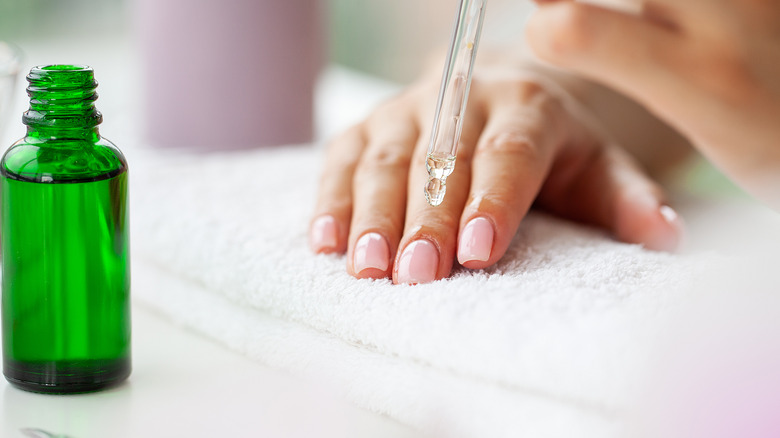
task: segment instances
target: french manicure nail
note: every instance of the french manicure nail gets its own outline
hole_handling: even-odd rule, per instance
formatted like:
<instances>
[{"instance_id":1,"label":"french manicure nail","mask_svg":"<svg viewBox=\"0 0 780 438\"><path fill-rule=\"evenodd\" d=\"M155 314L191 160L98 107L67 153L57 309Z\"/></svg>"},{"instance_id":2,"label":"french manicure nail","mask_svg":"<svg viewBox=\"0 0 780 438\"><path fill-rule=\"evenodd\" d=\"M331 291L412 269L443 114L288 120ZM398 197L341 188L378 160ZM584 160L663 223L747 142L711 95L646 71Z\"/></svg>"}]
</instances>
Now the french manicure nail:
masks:
<instances>
[{"instance_id":1,"label":"french manicure nail","mask_svg":"<svg viewBox=\"0 0 780 438\"><path fill-rule=\"evenodd\" d=\"M324 215L319 217L312 223L310 231L310 248L316 253L326 253L335 251L337 248L337 224L335 218L329 215Z\"/></svg>"},{"instance_id":2,"label":"french manicure nail","mask_svg":"<svg viewBox=\"0 0 780 438\"><path fill-rule=\"evenodd\" d=\"M435 280L439 262L439 255L437 247L431 242L427 240L417 240L406 246L401 255L398 262L397 277L397 282L403 284L412 284L427 283Z\"/></svg>"},{"instance_id":3,"label":"french manicure nail","mask_svg":"<svg viewBox=\"0 0 780 438\"><path fill-rule=\"evenodd\" d=\"M384 237L377 233L372 233L364 234L357 242L353 254L353 261L354 271L358 274L367 269L373 268L382 271L386 271L389 265L389 247L387 242Z\"/></svg>"},{"instance_id":4,"label":"french manicure nail","mask_svg":"<svg viewBox=\"0 0 780 438\"><path fill-rule=\"evenodd\" d=\"M471 219L462 230L459 241L458 254L458 261L462 264L469 261L486 261L490 258L494 237L494 230L492 224L486 219L482 217Z\"/></svg>"}]
</instances>

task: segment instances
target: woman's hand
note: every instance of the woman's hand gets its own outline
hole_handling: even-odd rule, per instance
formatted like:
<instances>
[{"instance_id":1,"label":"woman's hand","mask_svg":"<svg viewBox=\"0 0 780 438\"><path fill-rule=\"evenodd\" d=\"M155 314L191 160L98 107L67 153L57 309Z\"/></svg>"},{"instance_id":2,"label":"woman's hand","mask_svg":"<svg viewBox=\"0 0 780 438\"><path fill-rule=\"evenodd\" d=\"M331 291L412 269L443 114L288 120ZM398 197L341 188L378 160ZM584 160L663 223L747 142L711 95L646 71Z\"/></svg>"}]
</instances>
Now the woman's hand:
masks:
<instances>
[{"instance_id":1,"label":"woman's hand","mask_svg":"<svg viewBox=\"0 0 780 438\"><path fill-rule=\"evenodd\" d=\"M536 0L540 7L527 28L528 41L538 55L548 61L617 89L645 104L658 115L689 138L700 151L746 189L780 210L780 57L780 2L770 0L646 0L639 15L626 14L583 3L564 0Z\"/></svg>"},{"instance_id":2,"label":"woman's hand","mask_svg":"<svg viewBox=\"0 0 780 438\"><path fill-rule=\"evenodd\" d=\"M448 276L455 260L469 269L480 269L494 264L504 255L522 219L533 203L557 215L607 228L620 240L643 244L652 249L671 250L677 246L682 227L673 210L667 206L662 189L645 175L636 162L621 148L596 134L566 103L518 69L499 62L476 67L454 172L448 179L447 195L441 206L429 207L422 192L427 176L425 161L439 79L434 73L379 107L363 122L348 130L330 143L310 234L312 250L319 253L347 253L347 271L357 278L392 278L395 283L425 283Z\"/></svg>"}]
</instances>

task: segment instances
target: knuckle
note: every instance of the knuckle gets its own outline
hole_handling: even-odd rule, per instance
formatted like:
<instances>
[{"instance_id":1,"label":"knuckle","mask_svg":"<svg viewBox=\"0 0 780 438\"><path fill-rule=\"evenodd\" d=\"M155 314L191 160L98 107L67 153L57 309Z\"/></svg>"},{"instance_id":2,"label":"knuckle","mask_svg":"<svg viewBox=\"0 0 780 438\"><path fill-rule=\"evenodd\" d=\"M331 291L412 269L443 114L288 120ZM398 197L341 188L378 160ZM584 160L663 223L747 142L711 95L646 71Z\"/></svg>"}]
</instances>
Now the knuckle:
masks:
<instances>
[{"instance_id":1,"label":"knuckle","mask_svg":"<svg viewBox=\"0 0 780 438\"><path fill-rule=\"evenodd\" d=\"M377 147L369 147L363 155L359 167L362 172L375 172L385 170L404 170L408 169L411 163L411 150L404 142L389 142Z\"/></svg>"},{"instance_id":2,"label":"knuckle","mask_svg":"<svg viewBox=\"0 0 780 438\"><path fill-rule=\"evenodd\" d=\"M507 160L529 162L534 162L539 160L541 156L540 150L525 132L517 130L506 130L490 135L478 143L475 153L483 157L493 157L497 160Z\"/></svg>"},{"instance_id":3,"label":"knuckle","mask_svg":"<svg viewBox=\"0 0 780 438\"><path fill-rule=\"evenodd\" d=\"M427 210L414 220L418 224L425 224L418 227L407 227L417 230L414 235L419 236L421 235L434 237L434 240L439 241L447 240L447 236L451 237L456 233L459 226L460 215L449 211L431 211Z\"/></svg>"}]
</instances>

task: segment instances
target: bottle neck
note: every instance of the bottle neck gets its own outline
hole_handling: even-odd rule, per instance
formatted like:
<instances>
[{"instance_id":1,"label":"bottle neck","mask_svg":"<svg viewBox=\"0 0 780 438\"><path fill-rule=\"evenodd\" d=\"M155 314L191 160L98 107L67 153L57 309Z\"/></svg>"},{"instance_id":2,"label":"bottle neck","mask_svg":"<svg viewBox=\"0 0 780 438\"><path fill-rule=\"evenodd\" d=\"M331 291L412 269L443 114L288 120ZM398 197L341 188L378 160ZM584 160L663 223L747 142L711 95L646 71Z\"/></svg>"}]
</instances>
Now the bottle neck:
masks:
<instances>
[{"instance_id":1,"label":"bottle neck","mask_svg":"<svg viewBox=\"0 0 780 438\"><path fill-rule=\"evenodd\" d=\"M23 123L28 126L27 134L28 138L44 140L49 139L89 139L99 136L97 127L102 121L102 115L95 107L94 103L98 96L96 92L97 85L92 69L88 67L65 65L52 65L33 68L27 77L28 82L27 93L30 98L30 109L23 114Z\"/></svg>"},{"instance_id":2,"label":"bottle neck","mask_svg":"<svg viewBox=\"0 0 780 438\"><path fill-rule=\"evenodd\" d=\"M63 128L57 127L56 128L27 126L26 141L32 144L36 143L53 142L55 143L60 140L66 141L71 140L85 140L91 142L95 142L100 139L99 129L96 127L90 129L78 128Z\"/></svg>"}]
</instances>

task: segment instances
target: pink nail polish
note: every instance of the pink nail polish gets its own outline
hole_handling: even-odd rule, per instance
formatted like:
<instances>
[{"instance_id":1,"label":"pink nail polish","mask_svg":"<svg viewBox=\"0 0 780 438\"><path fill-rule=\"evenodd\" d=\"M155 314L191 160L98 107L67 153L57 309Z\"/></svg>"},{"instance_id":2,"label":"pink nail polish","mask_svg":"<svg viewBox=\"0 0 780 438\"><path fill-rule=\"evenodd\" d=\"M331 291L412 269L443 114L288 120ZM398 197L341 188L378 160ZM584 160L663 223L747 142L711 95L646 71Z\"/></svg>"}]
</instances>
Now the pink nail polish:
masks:
<instances>
[{"instance_id":1,"label":"pink nail polish","mask_svg":"<svg viewBox=\"0 0 780 438\"><path fill-rule=\"evenodd\" d=\"M664 220L670 227L661 235L657 237L657 241L650 245L654 249L672 252L678 249L684 236L684 226L682 220L676 211L667 205L663 205L658 210Z\"/></svg>"},{"instance_id":2,"label":"pink nail polish","mask_svg":"<svg viewBox=\"0 0 780 438\"><path fill-rule=\"evenodd\" d=\"M337 243L338 227L335 218L329 215L325 215L318 218L312 223L310 231L310 248L316 253L326 253L336 251L338 242Z\"/></svg>"},{"instance_id":3,"label":"pink nail polish","mask_svg":"<svg viewBox=\"0 0 780 438\"><path fill-rule=\"evenodd\" d=\"M403 284L412 284L427 283L435 280L439 262L439 253L437 247L431 242L427 240L418 240L409 244L404 250L398 261L397 278L397 282Z\"/></svg>"},{"instance_id":4,"label":"pink nail polish","mask_svg":"<svg viewBox=\"0 0 780 438\"><path fill-rule=\"evenodd\" d=\"M659 211L666 221L671 224L675 224L679 220L679 216L676 211L667 205L664 205L660 207Z\"/></svg>"},{"instance_id":5,"label":"pink nail polish","mask_svg":"<svg viewBox=\"0 0 780 438\"><path fill-rule=\"evenodd\" d=\"M353 254L353 263L354 271L358 274L366 269L374 268L382 271L386 271L389 265L389 247L387 242L384 237L377 233L367 233L361 237L357 242Z\"/></svg>"},{"instance_id":6,"label":"pink nail polish","mask_svg":"<svg viewBox=\"0 0 780 438\"><path fill-rule=\"evenodd\" d=\"M494 230L492 224L486 219L482 217L478 217L468 222L462 231L459 239L458 256L458 261L462 264L469 261L487 261L490 257L492 249L494 237Z\"/></svg>"}]
</instances>

